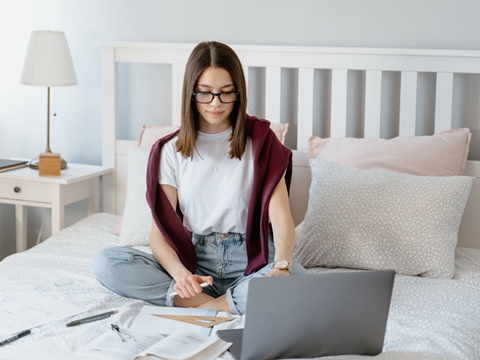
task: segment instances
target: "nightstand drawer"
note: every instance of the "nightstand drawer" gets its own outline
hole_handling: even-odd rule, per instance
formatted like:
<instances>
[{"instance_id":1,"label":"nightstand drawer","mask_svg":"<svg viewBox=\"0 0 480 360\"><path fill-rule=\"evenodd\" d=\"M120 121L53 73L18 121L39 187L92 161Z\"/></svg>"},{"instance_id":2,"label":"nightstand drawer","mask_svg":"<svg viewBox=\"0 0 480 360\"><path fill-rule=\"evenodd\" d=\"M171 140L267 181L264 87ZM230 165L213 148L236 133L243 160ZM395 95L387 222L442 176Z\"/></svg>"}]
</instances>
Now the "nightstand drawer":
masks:
<instances>
[{"instance_id":1,"label":"nightstand drawer","mask_svg":"<svg viewBox=\"0 0 480 360\"><path fill-rule=\"evenodd\" d=\"M6 179L0 179L0 198L40 202L51 202L51 184L47 183L43 183L34 181L29 181Z\"/></svg>"}]
</instances>

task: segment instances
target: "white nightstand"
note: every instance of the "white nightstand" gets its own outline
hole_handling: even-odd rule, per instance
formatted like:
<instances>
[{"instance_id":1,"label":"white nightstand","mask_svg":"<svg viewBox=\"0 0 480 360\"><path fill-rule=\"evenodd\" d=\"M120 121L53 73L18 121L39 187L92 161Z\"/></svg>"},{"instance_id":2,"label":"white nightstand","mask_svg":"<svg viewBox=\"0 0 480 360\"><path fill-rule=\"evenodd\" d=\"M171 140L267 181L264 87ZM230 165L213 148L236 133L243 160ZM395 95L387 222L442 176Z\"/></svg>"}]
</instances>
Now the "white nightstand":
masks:
<instances>
[{"instance_id":1,"label":"white nightstand","mask_svg":"<svg viewBox=\"0 0 480 360\"><path fill-rule=\"evenodd\" d=\"M27 167L0 173L0 203L14 204L16 211L16 252L24 251L26 247L27 224L26 211L26 206L42 207L51 209L51 219L52 235L61 230L64 226L65 206L84 199L88 199L88 215L99 212L99 176L112 172L112 169L107 167L69 163L67 168L61 171L61 176L39 176L38 171Z\"/></svg>"}]
</instances>

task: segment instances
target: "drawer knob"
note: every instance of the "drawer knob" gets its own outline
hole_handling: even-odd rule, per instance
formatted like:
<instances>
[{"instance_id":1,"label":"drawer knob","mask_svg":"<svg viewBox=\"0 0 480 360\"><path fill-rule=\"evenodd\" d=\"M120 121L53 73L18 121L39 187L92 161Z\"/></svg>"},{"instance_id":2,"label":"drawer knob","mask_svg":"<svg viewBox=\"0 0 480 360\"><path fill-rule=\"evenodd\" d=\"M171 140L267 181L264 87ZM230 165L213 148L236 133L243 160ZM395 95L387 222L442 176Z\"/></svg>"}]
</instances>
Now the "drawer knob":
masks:
<instances>
[{"instance_id":1,"label":"drawer knob","mask_svg":"<svg viewBox=\"0 0 480 360\"><path fill-rule=\"evenodd\" d=\"M19 187L14 187L14 191L15 193L19 193L21 190L21 188Z\"/></svg>"}]
</instances>

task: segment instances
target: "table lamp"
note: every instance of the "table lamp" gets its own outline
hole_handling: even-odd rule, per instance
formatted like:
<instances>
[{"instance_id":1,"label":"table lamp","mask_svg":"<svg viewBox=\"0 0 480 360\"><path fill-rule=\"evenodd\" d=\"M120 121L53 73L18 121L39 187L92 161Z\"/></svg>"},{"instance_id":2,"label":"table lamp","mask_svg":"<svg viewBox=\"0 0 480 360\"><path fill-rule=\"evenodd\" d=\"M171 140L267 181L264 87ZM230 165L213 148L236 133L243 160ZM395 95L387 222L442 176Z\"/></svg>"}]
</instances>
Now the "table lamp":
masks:
<instances>
[{"instance_id":1,"label":"table lamp","mask_svg":"<svg viewBox=\"0 0 480 360\"><path fill-rule=\"evenodd\" d=\"M22 75L20 82L25 85L42 86L47 87L47 145L45 153L51 154L50 143L50 87L69 86L78 84L66 38L65 33L60 31L32 31L29 43ZM29 165L31 168L38 169L38 158L30 160ZM66 160L61 159L61 169L65 169L67 166Z\"/></svg>"}]
</instances>

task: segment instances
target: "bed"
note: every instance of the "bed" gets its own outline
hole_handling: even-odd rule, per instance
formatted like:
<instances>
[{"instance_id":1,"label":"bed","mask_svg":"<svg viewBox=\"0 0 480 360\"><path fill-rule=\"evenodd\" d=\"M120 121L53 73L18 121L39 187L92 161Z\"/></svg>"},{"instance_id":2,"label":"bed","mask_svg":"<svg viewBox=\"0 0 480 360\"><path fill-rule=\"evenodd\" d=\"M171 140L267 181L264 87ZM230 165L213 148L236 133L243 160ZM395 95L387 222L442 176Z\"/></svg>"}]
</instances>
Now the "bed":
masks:
<instances>
[{"instance_id":1,"label":"bed","mask_svg":"<svg viewBox=\"0 0 480 360\"><path fill-rule=\"evenodd\" d=\"M454 118L460 105L468 106L462 83L480 74L480 52L466 51L232 45L241 59L246 74L250 98L249 113L268 119L279 138L293 150L294 171L290 199L297 235L296 260L303 262L311 274L398 266L383 352L379 359L477 359L480 351L480 161L466 161L473 131L468 131L465 120ZM3 287L21 284L53 283L76 304L87 308L84 317L117 308L115 323L128 327L145 303L117 295L102 287L94 278L91 265L94 254L103 247L115 245L137 246L145 251L149 219L143 203L143 179L149 145L158 137L179 126L182 78L186 60L194 44L114 42L99 42L95 50L101 51L102 165L114 168L113 174L103 176L103 212L91 215L25 252L12 255L0 262L0 283ZM163 85L171 95L171 123L145 124L140 140L117 139L119 113L117 63L153 63L169 65L171 81ZM75 358L74 352L108 330L106 320L69 328L64 327L69 318L34 328L31 335L0 348L0 359L54 359ZM232 322L219 325L215 328L243 327L244 317L239 317ZM396 194L380 195L385 185L396 190ZM383 242L394 230L396 235L387 245ZM326 245L324 239L330 235L335 239ZM379 244L390 251L378 253ZM351 239L347 246L336 241ZM360 358L339 356L334 359ZM228 352L222 359L231 359Z\"/></svg>"}]
</instances>

